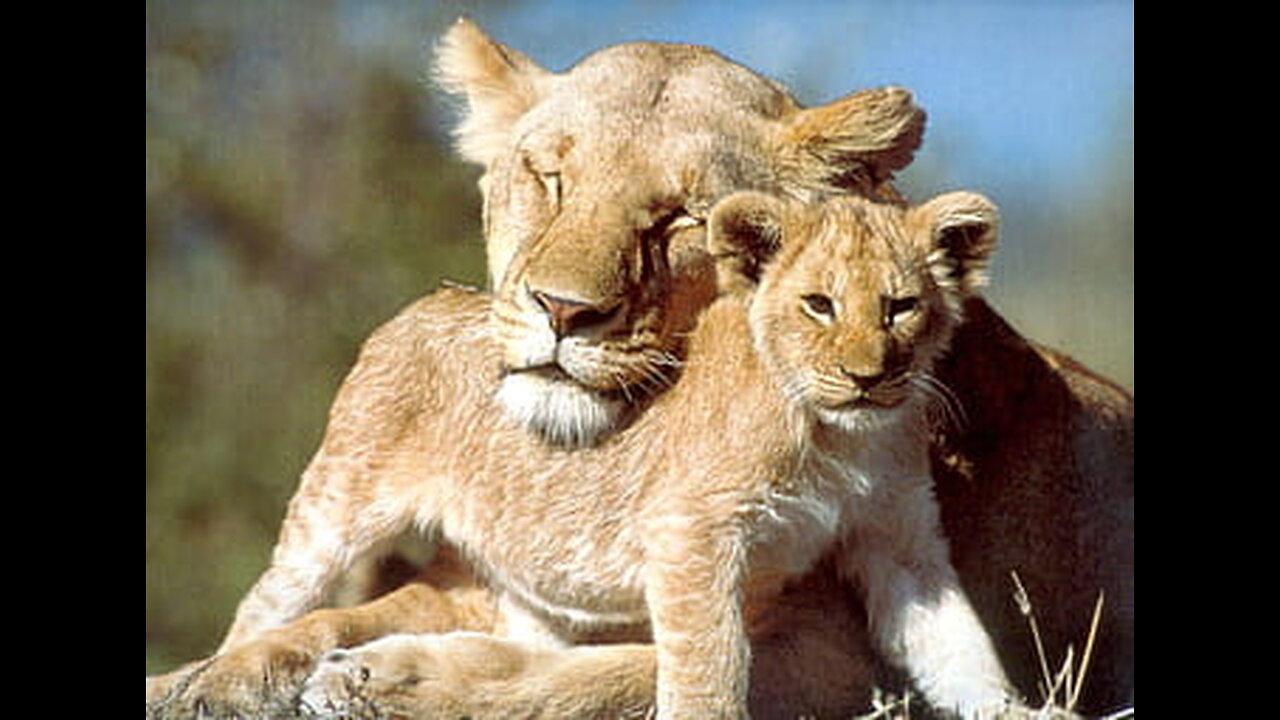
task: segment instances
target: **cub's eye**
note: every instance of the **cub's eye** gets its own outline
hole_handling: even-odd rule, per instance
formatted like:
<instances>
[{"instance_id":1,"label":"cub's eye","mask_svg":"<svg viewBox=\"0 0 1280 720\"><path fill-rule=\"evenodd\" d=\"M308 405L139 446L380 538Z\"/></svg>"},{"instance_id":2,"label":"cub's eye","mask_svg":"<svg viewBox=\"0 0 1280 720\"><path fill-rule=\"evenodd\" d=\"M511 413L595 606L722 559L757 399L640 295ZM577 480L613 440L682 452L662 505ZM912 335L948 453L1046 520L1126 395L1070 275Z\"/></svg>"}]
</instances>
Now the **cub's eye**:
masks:
<instances>
[{"instance_id":1,"label":"cub's eye","mask_svg":"<svg viewBox=\"0 0 1280 720\"><path fill-rule=\"evenodd\" d=\"M897 323L905 320L919 308L920 302L919 297L903 297L899 298L884 298L884 323L886 327L891 327Z\"/></svg>"},{"instance_id":2,"label":"cub's eye","mask_svg":"<svg viewBox=\"0 0 1280 720\"><path fill-rule=\"evenodd\" d=\"M829 322L834 318L835 312L834 302L827 296L820 294L806 294L801 298L805 312L816 319L822 322Z\"/></svg>"}]
</instances>

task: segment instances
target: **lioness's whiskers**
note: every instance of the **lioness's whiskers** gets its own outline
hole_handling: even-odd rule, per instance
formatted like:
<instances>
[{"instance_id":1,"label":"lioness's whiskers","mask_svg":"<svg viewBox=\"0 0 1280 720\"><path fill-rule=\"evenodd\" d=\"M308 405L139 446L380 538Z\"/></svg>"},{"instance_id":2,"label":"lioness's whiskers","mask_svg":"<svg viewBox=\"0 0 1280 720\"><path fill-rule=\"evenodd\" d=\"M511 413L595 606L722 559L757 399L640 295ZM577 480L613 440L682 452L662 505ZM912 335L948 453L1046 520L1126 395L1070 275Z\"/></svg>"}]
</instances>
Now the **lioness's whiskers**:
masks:
<instances>
[{"instance_id":1,"label":"lioness's whiskers","mask_svg":"<svg viewBox=\"0 0 1280 720\"><path fill-rule=\"evenodd\" d=\"M666 368L679 368L684 364L680 359L664 351L655 351L647 354L638 361L638 366L648 387L660 391L670 387L674 384L674 374L666 371Z\"/></svg>"},{"instance_id":2,"label":"lioness's whiskers","mask_svg":"<svg viewBox=\"0 0 1280 720\"><path fill-rule=\"evenodd\" d=\"M684 364L683 360L671 353L664 351L657 351L652 353L651 360L656 365L671 367L682 367Z\"/></svg>"},{"instance_id":3,"label":"lioness's whiskers","mask_svg":"<svg viewBox=\"0 0 1280 720\"><path fill-rule=\"evenodd\" d=\"M675 379L673 373L665 372L667 367L679 367L683 363L678 359L665 352L655 351L613 360L616 364L608 369L615 385L628 403L633 403L638 400L637 395L643 396L659 394L672 386Z\"/></svg>"},{"instance_id":4,"label":"lioness's whiskers","mask_svg":"<svg viewBox=\"0 0 1280 720\"><path fill-rule=\"evenodd\" d=\"M611 372L614 377L619 388L625 399L628 404L633 404L636 400L632 392L632 385L627 382L627 376L620 370L614 368Z\"/></svg>"}]
</instances>

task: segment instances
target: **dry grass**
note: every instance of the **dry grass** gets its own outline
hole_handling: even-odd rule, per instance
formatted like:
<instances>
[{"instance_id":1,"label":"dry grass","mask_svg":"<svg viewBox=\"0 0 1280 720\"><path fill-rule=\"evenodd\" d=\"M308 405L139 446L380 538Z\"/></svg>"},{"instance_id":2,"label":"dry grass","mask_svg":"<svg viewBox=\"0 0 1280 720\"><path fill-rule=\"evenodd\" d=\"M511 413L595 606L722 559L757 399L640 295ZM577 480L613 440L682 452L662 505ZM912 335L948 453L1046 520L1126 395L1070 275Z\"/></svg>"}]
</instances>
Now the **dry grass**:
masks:
<instances>
[{"instance_id":1,"label":"dry grass","mask_svg":"<svg viewBox=\"0 0 1280 720\"><path fill-rule=\"evenodd\" d=\"M1026 619L1034 642L1040 666L1040 706L1010 709L990 720L1076 720L1082 717L1075 711L1085 684L1104 607L1104 595L1099 593L1080 657L1076 661L1074 646L1068 646L1061 664L1055 672L1045 650L1031 600L1017 573L1013 571L1014 597L1020 611ZM858 716L853 720L913 720L910 692L904 693L901 697L876 689L872 699L873 707L870 712ZM1134 717L1134 708L1127 708L1096 720L1120 720ZM930 716L927 710L919 714Z\"/></svg>"},{"instance_id":2,"label":"dry grass","mask_svg":"<svg viewBox=\"0 0 1280 720\"><path fill-rule=\"evenodd\" d=\"M1041 671L1041 706L1032 717L1055 718L1078 717L1075 710L1086 681L1099 626L1104 608L1105 595L1099 592L1081 655L1077 664L1074 646L1068 645L1061 665L1056 672L1052 672L1050 661L1043 645L1031 600L1016 571L1010 573L1015 587L1014 596L1020 611L1026 619L1035 644ZM1134 708L1129 708L1107 716L1106 720L1117 720L1134 717Z\"/></svg>"}]
</instances>

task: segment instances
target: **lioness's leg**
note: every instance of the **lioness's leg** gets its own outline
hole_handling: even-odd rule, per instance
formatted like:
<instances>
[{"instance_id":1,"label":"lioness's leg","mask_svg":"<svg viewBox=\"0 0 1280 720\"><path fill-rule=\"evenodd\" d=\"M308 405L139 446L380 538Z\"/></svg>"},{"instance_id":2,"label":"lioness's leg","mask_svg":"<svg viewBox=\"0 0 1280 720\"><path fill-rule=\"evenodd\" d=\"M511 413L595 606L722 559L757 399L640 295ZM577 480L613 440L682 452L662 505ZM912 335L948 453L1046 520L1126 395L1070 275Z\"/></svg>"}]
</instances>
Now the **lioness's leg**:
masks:
<instances>
[{"instance_id":1,"label":"lioness's leg","mask_svg":"<svg viewBox=\"0 0 1280 720\"><path fill-rule=\"evenodd\" d=\"M462 637L454 639L381 640L332 657L308 680L306 697L315 711L340 711L359 718L377 718L399 713L413 717L449 716L444 710L472 711L475 717L520 717L520 711L539 712L543 718L609 717L613 709L648 709L655 704L657 658L651 645L628 645L622 650L599 651L584 647L557 649L548 646ZM826 562L792 584L767 605L748 609L751 658L749 701L751 716L757 720L854 717L870 710L873 687L890 688L868 643L865 620L855 593ZM361 679L361 667L369 671L367 681Z\"/></svg>"},{"instance_id":2,"label":"lioness's leg","mask_svg":"<svg viewBox=\"0 0 1280 720\"><path fill-rule=\"evenodd\" d=\"M147 711L165 717L186 717L201 707L262 717L274 709L291 707L303 680L313 670L316 659L333 649L352 647L392 633L436 633L457 630L489 631L495 623L495 605L492 595L454 565L453 558L446 552L437 557L419 579L368 603L350 608L326 609L313 612L287 625L263 633L257 639L170 674L147 680Z\"/></svg>"},{"instance_id":3,"label":"lioness's leg","mask_svg":"<svg viewBox=\"0 0 1280 720\"><path fill-rule=\"evenodd\" d=\"M269 566L238 605L234 620L218 652L224 653L255 639L263 632L287 624L320 605L352 566L371 552L377 544L400 535L409 521L409 511L384 498L375 513L366 506L375 504L368 488L376 484L366 480L377 472L366 459L329 456L323 448L306 470L299 488L291 500Z\"/></svg>"},{"instance_id":4,"label":"lioness's leg","mask_svg":"<svg viewBox=\"0 0 1280 720\"><path fill-rule=\"evenodd\" d=\"M331 652L320 663L302 692L301 709L318 714L339 713L344 717L373 718L409 717L576 718L637 718L650 716L653 706L656 665L652 645L616 645L549 648L472 633L457 633L441 635L393 635L354 649Z\"/></svg>"}]
</instances>

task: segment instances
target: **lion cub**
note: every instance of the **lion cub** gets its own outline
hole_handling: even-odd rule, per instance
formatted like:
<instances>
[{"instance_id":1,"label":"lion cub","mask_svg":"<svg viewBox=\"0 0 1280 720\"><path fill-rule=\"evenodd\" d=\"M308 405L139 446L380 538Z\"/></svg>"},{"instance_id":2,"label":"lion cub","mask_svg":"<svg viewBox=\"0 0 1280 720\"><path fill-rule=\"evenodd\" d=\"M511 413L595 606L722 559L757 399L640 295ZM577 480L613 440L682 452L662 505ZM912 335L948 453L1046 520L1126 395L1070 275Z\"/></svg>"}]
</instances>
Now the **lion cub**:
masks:
<instances>
[{"instance_id":1,"label":"lion cub","mask_svg":"<svg viewBox=\"0 0 1280 720\"><path fill-rule=\"evenodd\" d=\"M931 487L927 449L935 398L929 366L945 350L964 298L977 286L994 245L998 211L988 200L972 193L951 193L909 210L850 198L803 206L752 193L731 196L712 213L708 235L724 294L705 313L693 335L681 379L632 425L596 448L568 451L550 447L507 418L493 398L499 350L484 330L485 297L460 291L439 292L374 335L335 404L327 437L290 505L271 567L242 603L224 649L313 607L352 559L412 524L460 545L516 614L525 613L564 642L601 629L648 626L655 644L659 717L736 717L746 715L750 612L828 553L837 553L845 574L862 591L875 642L933 704L971 716L1001 706L1009 692L1003 671L951 568ZM387 341L418 349L412 362L382 358L379 349ZM382 418L373 432L367 418Z\"/></svg>"}]
</instances>

